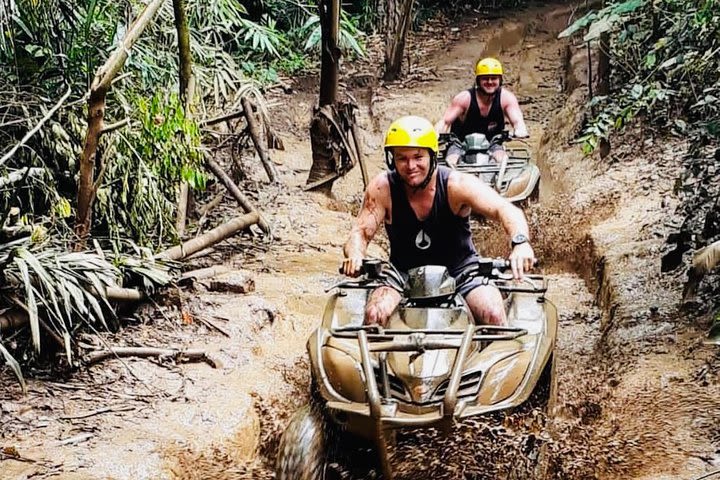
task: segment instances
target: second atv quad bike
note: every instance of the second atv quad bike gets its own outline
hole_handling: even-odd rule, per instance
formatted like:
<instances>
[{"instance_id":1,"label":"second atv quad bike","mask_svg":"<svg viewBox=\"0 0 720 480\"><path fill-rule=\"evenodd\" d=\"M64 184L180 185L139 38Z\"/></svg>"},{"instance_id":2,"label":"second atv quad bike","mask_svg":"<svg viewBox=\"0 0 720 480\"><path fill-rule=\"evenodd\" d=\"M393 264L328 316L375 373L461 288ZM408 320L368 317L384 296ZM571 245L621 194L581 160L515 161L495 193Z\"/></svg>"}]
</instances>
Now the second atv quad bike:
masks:
<instances>
[{"instance_id":1,"label":"second atv quad bike","mask_svg":"<svg viewBox=\"0 0 720 480\"><path fill-rule=\"evenodd\" d=\"M540 275L529 275L520 283L511 282L511 276L501 273L509 265L505 259L481 259L457 277L459 282L468 277L485 277L493 280L505 296L508 320L508 327L477 325L463 297L455 292L455 281L444 266L426 266L412 269L405 278L388 263L375 260L364 262L365 275L358 280L347 280L336 285L327 303L321 325L311 336L307 344L311 368L313 402L294 415L280 442L276 466L276 479L281 480L325 480L330 460L328 453L334 445L346 445L346 437L357 436L370 440L375 446L383 478L389 480L394 478L387 449L395 430L450 426L456 421L516 407L524 403L543 381L552 382L554 349L557 326L557 312L553 305L545 300L546 280ZM373 288L389 284L401 287L405 296L385 327L363 324L366 301Z\"/></svg>"},{"instance_id":2,"label":"second atv quad bike","mask_svg":"<svg viewBox=\"0 0 720 480\"><path fill-rule=\"evenodd\" d=\"M491 186L503 196L513 203L519 203L538 200L540 185L540 171L536 164L531 160L530 150L524 146L509 146L505 148L508 158L499 164L491 158L490 151L493 147L513 140L512 136L506 130L489 140L483 133L474 133L469 135L461 142L453 133L440 135L440 152L438 158L438 163L447 165L445 158L450 147L454 145L457 150L462 152L458 163L454 168L459 171L469 173L478 177Z\"/></svg>"}]
</instances>

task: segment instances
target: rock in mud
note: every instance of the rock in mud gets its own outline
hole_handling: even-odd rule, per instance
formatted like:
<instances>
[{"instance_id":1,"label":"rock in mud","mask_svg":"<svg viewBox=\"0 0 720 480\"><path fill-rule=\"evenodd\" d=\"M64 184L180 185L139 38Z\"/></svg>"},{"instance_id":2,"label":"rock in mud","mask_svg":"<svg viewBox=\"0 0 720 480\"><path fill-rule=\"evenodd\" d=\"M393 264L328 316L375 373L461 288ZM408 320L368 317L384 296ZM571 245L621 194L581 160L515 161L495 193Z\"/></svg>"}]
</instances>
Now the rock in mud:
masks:
<instances>
[{"instance_id":1,"label":"rock in mud","mask_svg":"<svg viewBox=\"0 0 720 480\"><path fill-rule=\"evenodd\" d=\"M243 293L255 292L255 282L254 278L249 272L241 271L234 271L214 278L208 281L208 290L216 292Z\"/></svg>"}]
</instances>

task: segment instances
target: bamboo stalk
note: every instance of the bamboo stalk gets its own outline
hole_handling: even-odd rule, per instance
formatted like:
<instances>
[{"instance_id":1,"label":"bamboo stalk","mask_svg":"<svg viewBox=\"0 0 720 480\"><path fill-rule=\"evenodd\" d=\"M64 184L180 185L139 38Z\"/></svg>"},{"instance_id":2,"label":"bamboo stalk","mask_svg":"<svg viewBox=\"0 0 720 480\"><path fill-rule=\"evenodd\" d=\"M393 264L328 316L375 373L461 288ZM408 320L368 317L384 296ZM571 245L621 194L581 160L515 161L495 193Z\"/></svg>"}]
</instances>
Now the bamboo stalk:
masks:
<instances>
[{"instance_id":1,"label":"bamboo stalk","mask_svg":"<svg viewBox=\"0 0 720 480\"><path fill-rule=\"evenodd\" d=\"M275 184L278 180L278 175L275 167L268 155L263 144L262 145L259 129L256 120L252 112L252 103L245 97L241 98L241 103L245 112L245 116L248 124L250 135L261 160L264 168L271 182Z\"/></svg>"},{"instance_id":2,"label":"bamboo stalk","mask_svg":"<svg viewBox=\"0 0 720 480\"><path fill-rule=\"evenodd\" d=\"M215 265L217 266L208 267L194 270L182 273L180 277L179 282L191 280L199 280L213 277L231 271L229 267L225 265Z\"/></svg>"},{"instance_id":3,"label":"bamboo stalk","mask_svg":"<svg viewBox=\"0 0 720 480\"><path fill-rule=\"evenodd\" d=\"M258 224L261 229L267 234L270 234L270 230L269 226L259 213L240 190L227 173L226 174L219 164L209 157L206 157L206 163L208 167L212 172L221 182L238 202L246 213L256 212L260 217Z\"/></svg>"},{"instance_id":4,"label":"bamboo stalk","mask_svg":"<svg viewBox=\"0 0 720 480\"><path fill-rule=\"evenodd\" d=\"M182 244L169 249L156 255L156 258L160 259L179 260L184 258L219 242L259 221L259 215L256 211L237 217L217 227L202 235Z\"/></svg>"}]
</instances>

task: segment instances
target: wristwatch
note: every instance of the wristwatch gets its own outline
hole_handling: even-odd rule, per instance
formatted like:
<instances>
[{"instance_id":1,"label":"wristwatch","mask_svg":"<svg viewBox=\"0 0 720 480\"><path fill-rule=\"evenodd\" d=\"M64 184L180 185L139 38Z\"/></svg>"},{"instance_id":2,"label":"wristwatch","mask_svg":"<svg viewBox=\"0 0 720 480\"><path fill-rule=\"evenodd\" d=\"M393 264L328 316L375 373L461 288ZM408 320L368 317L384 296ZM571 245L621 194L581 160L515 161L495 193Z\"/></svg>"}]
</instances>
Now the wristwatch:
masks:
<instances>
[{"instance_id":1,"label":"wristwatch","mask_svg":"<svg viewBox=\"0 0 720 480\"><path fill-rule=\"evenodd\" d=\"M524 234L522 233L518 233L513 236L511 240L511 247L513 248L523 243L529 242L529 238Z\"/></svg>"}]
</instances>

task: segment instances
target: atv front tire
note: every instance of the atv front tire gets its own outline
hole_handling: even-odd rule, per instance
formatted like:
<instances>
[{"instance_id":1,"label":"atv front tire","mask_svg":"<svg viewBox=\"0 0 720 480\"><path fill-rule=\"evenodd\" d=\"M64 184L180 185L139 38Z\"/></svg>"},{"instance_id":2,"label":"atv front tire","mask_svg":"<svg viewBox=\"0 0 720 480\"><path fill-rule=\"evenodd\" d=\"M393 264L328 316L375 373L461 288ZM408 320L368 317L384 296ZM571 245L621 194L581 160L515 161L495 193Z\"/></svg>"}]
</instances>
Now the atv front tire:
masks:
<instances>
[{"instance_id":1,"label":"atv front tire","mask_svg":"<svg viewBox=\"0 0 720 480\"><path fill-rule=\"evenodd\" d=\"M325 480L327 461L326 443L327 426L325 418L319 409L310 405L306 405L296 412L289 424L280 441L276 463L276 480Z\"/></svg>"}]
</instances>

